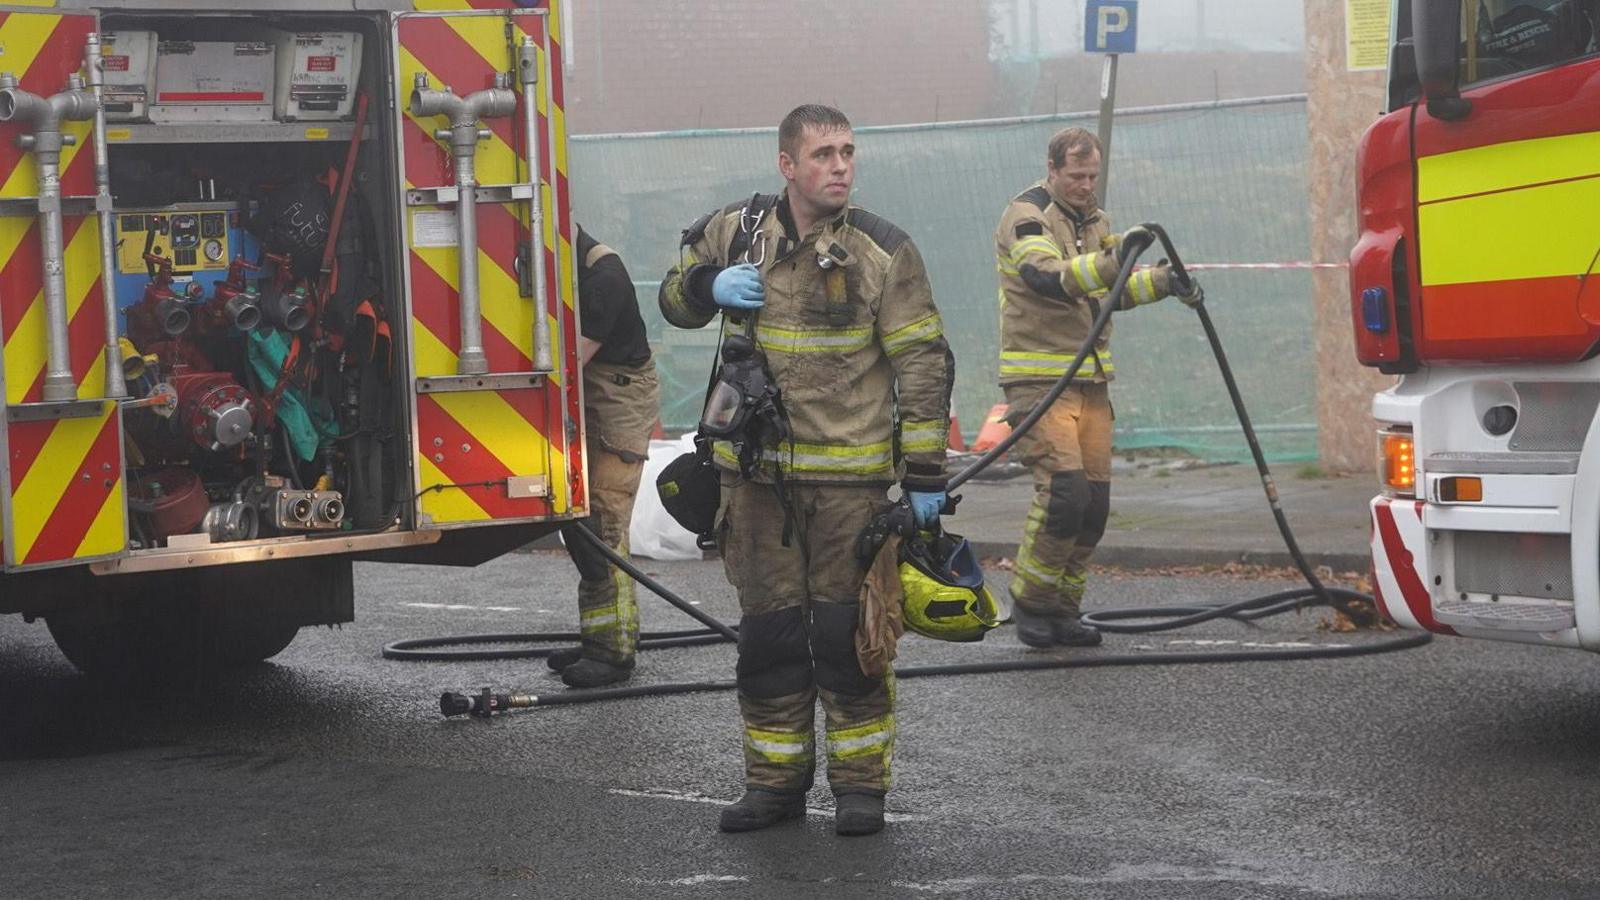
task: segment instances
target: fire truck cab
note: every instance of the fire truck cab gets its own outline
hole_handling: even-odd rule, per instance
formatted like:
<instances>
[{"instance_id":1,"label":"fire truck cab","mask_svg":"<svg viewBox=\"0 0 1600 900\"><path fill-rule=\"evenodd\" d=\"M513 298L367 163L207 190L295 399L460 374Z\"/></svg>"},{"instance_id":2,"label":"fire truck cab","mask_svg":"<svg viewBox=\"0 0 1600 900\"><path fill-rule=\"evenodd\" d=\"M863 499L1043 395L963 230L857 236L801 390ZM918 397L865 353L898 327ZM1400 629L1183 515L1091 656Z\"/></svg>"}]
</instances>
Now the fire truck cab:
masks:
<instances>
[{"instance_id":1,"label":"fire truck cab","mask_svg":"<svg viewBox=\"0 0 1600 900\"><path fill-rule=\"evenodd\" d=\"M559 0L258 0L36 0L0 6L0 558L0 611L44 619L61 650L82 670L107 674L248 663L278 653L301 627L353 619L353 560L476 565L587 513L564 121Z\"/></svg>"},{"instance_id":2,"label":"fire truck cab","mask_svg":"<svg viewBox=\"0 0 1600 900\"><path fill-rule=\"evenodd\" d=\"M1600 236L1585 225L1600 202L1600 5L1586 0L1399 0L1394 11L1387 111L1365 134L1359 152L1360 238L1351 255L1352 320L1360 362L1400 377L1374 400L1382 494L1370 503L1375 592L1388 615L1403 626L1477 638L1600 650L1600 281Z\"/></svg>"}]
</instances>

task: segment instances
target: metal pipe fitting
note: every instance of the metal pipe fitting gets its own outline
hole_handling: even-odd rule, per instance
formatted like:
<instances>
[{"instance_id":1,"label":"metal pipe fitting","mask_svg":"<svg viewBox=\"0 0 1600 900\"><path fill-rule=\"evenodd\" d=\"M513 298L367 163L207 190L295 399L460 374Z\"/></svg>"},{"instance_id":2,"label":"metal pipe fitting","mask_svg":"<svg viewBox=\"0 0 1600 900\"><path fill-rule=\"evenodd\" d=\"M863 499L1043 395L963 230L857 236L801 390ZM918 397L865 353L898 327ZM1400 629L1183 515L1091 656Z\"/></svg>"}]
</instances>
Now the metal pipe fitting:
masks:
<instances>
[{"instance_id":1,"label":"metal pipe fitting","mask_svg":"<svg viewBox=\"0 0 1600 900\"><path fill-rule=\"evenodd\" d=\"M252 290L231 296L223 305L223 312L234 328L241 332L253 331L260 323L263 317L259 302L259 294Z\"/></svg>"},{"instance_id":2,"label":"metal pipe fitting","mask_svg":"<svg viewBox=\"0 0 1600 900\"><path fill-rule=\"evenodd\" d=\"M117 265L112 194L110 188L109 163L104 106L104 78L101 35L92 31L86 38L85 63L91 94L95 104L93 132L97 215L100 235L101 270L107 275L100 280L105 320L106 362L105 390L107 398L122 398L130 396L120 362L118 322L119 306L115 290Z\"/></svg>"},{"instance_id":3,"label":"metal pipe fitting","mask_svg":"<svg viewBox=\"0 0 1600 900\"><path fill-rule=\"evenodd\" d=\"M0 73L0 122L19 122L32 131L19 137L18 145L34 154L38 176L38 202L48 348L42 399L50 403L77 400L77 383L72 371L68 333L69 324L65 283L63 230L61 210L60 155L62 147L75 144L74 136L61 132L62 122L92 119L99 108L99 101L83 88L83 80L74 73L64 91L47 98L20 89L12 73ZM115 328L115 316L111 316L107 331Z\"/></svg>"},{"instance_id":4,"label":"metal pipe fitting","mask_svg":"<svg viewBox=\"0 0 1600 900\"><path fill-rule=\"evenodd\" d=\"M543 196L536 88L539 79L538 48L531 37L524 37L518 49L518 70L523 96L523 127L529 178L533 188L529 203L530 260L532 267L532 295L534 303L534 352L533 367L535 372L548 373L554 371L553 345L548 313L548 300L546 284Z\"/></svg>"},{"instance_id":5,"label":"metal pipe fitting","mask_svg":"<svg viewBox=\"0 0 1600 900\"><path fill-rule=\"evenodd\" d=\"M479 119L505 117L515 110L516 96L509 88L509 75L496 73L495 87L474 92L464 98L456 96L446 85L443 90L431 90L426 73L418 73L409 104L412 115L419 118L443 115L450 121L450 129L435 130L435 137L448 141L454 159L455 185L458 194L457 211L461 337L458 359L458 373L464 375L487 374L488 366L483 344L481 304L479 291L475 156L478 142L490 136L490 132L479 128Z\"/></svg>"},{"instance_id":6,"label":"metal pipe fitting","mask_svg":"<svg viewBox=\"0 0 1600 900\"><path fill-rule=\"evenodd\" d=\"M178 296L169 294L156 301L155 308L156 320L164 333L176 337L187 330L191 321L191 316L186 303Z\"/></svg>"},{"instance_id":7,"label":"metal pipe fitting","mask_svg":"<svg viewBox=\"0 0 1600 900\"><path fill-rule=\"evenodd\" d=\"M211 505L202 521L201 530L209 534L213 542L222 543L255 539L259 532L259 513L255 506L238 500L231 500Z\"/></svg>"},{"instance_id":8,"label":"metal pipe fitting","mask_svg":"<svg viewBox=\"0 0 1600 900\"><path fill-rule=\"evenodd\" d=\"M275 327L291 332L298 332L310 324L311 315L306 294L301 290L291 291L273 291L259 301L258 306L263 318Z\"/></svg>"}]
</instances>

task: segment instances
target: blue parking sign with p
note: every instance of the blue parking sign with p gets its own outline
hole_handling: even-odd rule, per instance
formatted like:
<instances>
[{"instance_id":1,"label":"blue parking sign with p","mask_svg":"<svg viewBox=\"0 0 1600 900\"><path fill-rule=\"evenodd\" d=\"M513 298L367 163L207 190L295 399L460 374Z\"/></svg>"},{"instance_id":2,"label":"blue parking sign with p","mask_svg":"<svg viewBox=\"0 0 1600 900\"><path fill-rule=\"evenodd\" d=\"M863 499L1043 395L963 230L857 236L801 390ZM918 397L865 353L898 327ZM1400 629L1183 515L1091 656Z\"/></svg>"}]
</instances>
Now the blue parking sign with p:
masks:
<instances>
[{"instance_id":1,"label":"blue parking sign with p","mask_svg":"<svg viewBox=\"0 0 1600 900\"><path fill-rule=\"evenodd\" d=\"M1090 0L1086 5L1086 18L1084 30L1085 52L1112 53L1134 53L1136 48L1137 0Z\"/></svg>"}]
</instances>

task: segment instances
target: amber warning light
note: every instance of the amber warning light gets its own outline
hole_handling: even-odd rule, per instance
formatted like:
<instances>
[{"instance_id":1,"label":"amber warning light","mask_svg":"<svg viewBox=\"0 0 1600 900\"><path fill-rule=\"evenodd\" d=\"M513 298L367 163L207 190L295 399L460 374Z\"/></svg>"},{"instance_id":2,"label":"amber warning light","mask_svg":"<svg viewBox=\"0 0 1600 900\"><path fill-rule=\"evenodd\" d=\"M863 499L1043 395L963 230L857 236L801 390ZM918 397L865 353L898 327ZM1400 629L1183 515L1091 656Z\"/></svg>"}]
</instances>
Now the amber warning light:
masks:
<instances>
[{"instance_id":1,"label":"amber warning light","mask_svg":"<svg viewBox=\"0 0 1600 900\"><path fill-rule=\"evenodd\" d=\"M1378 432L1379 450L1378 467L1383 491L1393 496L1413 497L1415 493L1416 474L1413 437L1408 431L1385 429Z\"/></svg>"},{"instance_id":2,"label":"amber warning light","mask_svg":"<svg viewBox=\"0 0 1600 900\"><path fill-rule=\"evenodd\" d=\"M1481 502L1483 498L1483 489L1482 480L1477 477L1465 477L1454 476L1438 479L1438 500L1445 502Z\"/></svg>"}]
</instances>

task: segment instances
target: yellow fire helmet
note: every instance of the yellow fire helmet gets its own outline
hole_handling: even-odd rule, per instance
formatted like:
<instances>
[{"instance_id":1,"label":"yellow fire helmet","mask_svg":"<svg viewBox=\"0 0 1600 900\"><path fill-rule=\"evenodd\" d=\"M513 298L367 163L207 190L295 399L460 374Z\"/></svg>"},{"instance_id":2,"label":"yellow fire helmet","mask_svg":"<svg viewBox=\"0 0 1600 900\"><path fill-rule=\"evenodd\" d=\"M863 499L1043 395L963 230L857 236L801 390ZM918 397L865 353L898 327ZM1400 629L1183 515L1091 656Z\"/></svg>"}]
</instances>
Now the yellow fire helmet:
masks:
<instances>
[{"instance_id":1,"label":"yellow fire helmet","mask_svg":"<svg viewBox=\"0 0 1600 900\"><path fill-rule=\"evenodd\" d=\"M921 635L945 641L973 642L982 640L986 632L998 626L1003 612L985 584L981 568L969 542L961 536L942 532L920 531L901 544L899 574L903 595L903 618L907 628Z\"/></svg>"}]
</instances>

